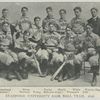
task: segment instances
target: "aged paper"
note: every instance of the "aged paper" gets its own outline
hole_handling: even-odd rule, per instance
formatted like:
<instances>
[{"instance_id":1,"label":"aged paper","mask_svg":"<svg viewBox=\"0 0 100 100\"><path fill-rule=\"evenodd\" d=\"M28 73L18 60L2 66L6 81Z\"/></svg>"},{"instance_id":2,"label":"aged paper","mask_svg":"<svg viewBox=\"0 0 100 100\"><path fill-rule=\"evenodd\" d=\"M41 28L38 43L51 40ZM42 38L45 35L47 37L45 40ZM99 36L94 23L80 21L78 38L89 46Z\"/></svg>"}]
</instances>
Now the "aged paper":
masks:
<instances>
[{"instance_id":1,"label":"aged paper","mask_svg":"<svg viewBox=\"0 0 100 100\"><path fill-rule=\"evenodd\" d=\"M32 1L33 0L27 1L28 0L20 1L12 1L7 0L3 1L0 1L0 98L8 99L12 98L13 99L24 98L29 99L37 99L44 98L42 99L50 98L54 99L58 98L65 99L91 99L95 100L100 98L100 80L99 69L100 63L99 65L100 59L99 61L100 49L100 2L96 1L88 0L90 2L77 0L73 1L73 0L69 1L61 0L56 1L52 0L48 1L44 0Z\"/></svg>"}]
</instances>

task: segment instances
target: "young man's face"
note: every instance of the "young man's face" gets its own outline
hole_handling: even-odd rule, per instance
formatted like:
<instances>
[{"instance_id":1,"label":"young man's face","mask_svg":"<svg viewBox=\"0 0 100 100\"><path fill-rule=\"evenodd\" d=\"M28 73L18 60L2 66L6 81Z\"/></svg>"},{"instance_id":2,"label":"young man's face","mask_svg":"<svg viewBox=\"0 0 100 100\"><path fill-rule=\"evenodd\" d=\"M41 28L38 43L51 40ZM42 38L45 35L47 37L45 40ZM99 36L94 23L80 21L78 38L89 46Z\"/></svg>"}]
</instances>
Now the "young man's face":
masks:
<instances>
[{"instance_id":1,"label":"young man's face","mask_svg":"<svg viewBox=\"0 0 100 100\"><path fill-rule=\"evenodd\" d=\"M53 15L53 11L51 9L47 9L46 11L48 16L52 16Z\"/></svg>"},{"instance_id":2,"label":"young man's face","mask_svg":"<svg viewBox=\"0 0 100 100\"><path fill-rule=\"evenodd\" d=\"M28 33L23 36L24 41L28 41L29 39L29 34Z\"/></svg>"},{"instance_id":3,"label":"young man's face","mask_svg":"<svg viewBox=\"0 0 100 100\"><path fill-rule=\"evenodd\" d=\"M10 25L6 23L2 26L2 30L6 32L10 31Z\"/></svg>"},{"instance_id":4,"label":"young man's face","mask_svg":"<svg viewBox=\"0 0 100 100\"><path fill-rule=\"evenodd\" d=\"M66 14L64 11L60 11L59 13L61 18L65 18Z\"/></svg>"},{"instance_id":5,"label":"young man's face","mask_svg":"<svg viewBox=\"0 0 100 100\"><path fill-rule=\"evenodd\" d=\"M52 24L49 25L49 30L51 31L55 31L56 29L56 27Z\"/></svg>"},{"instance_id":6,"label":"young man's face","mask_svg":"<svg viewBox=\"0 0 100 100\"><path fill-rule=\"evenodd\" d=\"M98 13L95 9L92 9L91 12L92 17L96 17Z\"/></svg>"},{"instance_id":7,"label":"young man's face","mask_svg":"<svg viewBox=\"0 0 100 100\"><path fill-rule=\"evenodd\" d=\"M23 9L21 12L23 16L27 16L28 10L27 9Z\"/></svg>"},{"instance_id":8,"label":"young man's face","mask_svg":"<svg viewBox=\"0 0 100 100\"><path fill-rule=\"evenodd\" d=\"M72 32L70 28L66 28L66 35L69 36L71 32Z\"/></svg>"},{"instance_id":9,"label":"young man's face","mask_svg":"<svg viewBox=\"0 0 100 100\"><path fill-rule=\"evenodd\" d=\"M8 10L6 10L2 12L2 16L4 17L8 17Z\"/></svg>"},{"instance_id":10,"label":"young man's face","mask_svg":"<svg viewBox=\"0 0 100 100\"><path fill-rule=\"evenodd\" d=\"M8 46L6 45L2 45L4 44L0 45L0 48L2 48L2 50L6 50Z\"/></svg>"},{"instance_id":11,"label":"young man's face","mask_svg":"<svg viewBox=\"0 0 100 100\"><path fill-rule=\"evenodd\" d=\"M77 8L74 12L76 17L80 17L81 13Z\"/></svg>"},{"instance_id":12,"label":"young man's face","mask_svg":"<svg viewBox=\"0 0 100 100\"><path fill-rule=\"evenodd\" d=\"M87 25L86 28L87 33L90 34L91 34L93 30L91 26Z\"/></svg>"},{"instance_id":13,"label":"young man's face","mask_svg":"<svg viewBox=\"0 0 100 100\"><path fill-rule=\"evenodd\" d=\"M35 21L35 24L38 26L40 26L40 19L38 17Z\"/></svg>"}]
</instances>

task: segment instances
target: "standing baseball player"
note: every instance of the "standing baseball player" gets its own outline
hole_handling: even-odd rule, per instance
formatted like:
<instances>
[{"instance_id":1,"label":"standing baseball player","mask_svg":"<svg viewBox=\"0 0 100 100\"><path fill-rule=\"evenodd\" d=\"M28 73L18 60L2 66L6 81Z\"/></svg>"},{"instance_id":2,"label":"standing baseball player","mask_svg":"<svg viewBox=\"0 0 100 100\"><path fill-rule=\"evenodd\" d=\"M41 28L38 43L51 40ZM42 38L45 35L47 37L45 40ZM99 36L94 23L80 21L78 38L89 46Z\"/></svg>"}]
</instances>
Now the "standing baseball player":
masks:
<instances>
[{"instance_id":1,"label":"standing baseball player","mask_svg":"<svg viewBox=\"0 0 100 100\"><path fill-rule=\"evenodd\" d=\"M57 28L56 30L56 26L55 22L51 22L50 24L49 22L49 32L46 33L42 35L42 43L41 47L38 51L37 53L37 57L40 59L41 65L41 69L43 69L44 74L47 75L48 71L48 64L50 64L52 57L53 52L57 49L56 47L58 46L60 39L61 35L60 37L59 33L56 32Z\"/></svg>"},{"instance_id":2,"label":"standing baseball player","mask_svg":"<svg viewBox=\"0 0 100 100\"><path fill-rule=\"evenodd\" d=\"M66 29L68 23L66 19L66 10L64 9L60 9L59 12L60 17L58 21L59 23L60 29L56 31L63 35L65 35Z\"/></svg>"},{"instance_id":3,"label":"standing baseball player","mask_svg":"<svg viewBox=\"0 0 100 100\"><path fill-rule=\"evenodd\" d=\"M56 19L54 18L53 11L52 7L47 7L46 9L47 15L46 19L45 17L42 23L43 31L44 33L49 32L49 23L55 22L56 24L56 28L59 29L59 25Z\"/></svg>"},{"instance_id":4,"label":"standing baseball player","mask_svg":"<svg viewBox=\"0 0 100 100\"><path fill-rule=\"evenodd\" d=\"M31 35L32 31L32 24L30 18L28 16L28 8L26 7L22 7L21 10L22 16L21 17L17 22L15 28L16 26L16 31L17 31L15 35L14 33L14 41L15 39L21 37L19 38L23 38L23 36L25 32L29 32Z\"/></svg>"}]
</instances>

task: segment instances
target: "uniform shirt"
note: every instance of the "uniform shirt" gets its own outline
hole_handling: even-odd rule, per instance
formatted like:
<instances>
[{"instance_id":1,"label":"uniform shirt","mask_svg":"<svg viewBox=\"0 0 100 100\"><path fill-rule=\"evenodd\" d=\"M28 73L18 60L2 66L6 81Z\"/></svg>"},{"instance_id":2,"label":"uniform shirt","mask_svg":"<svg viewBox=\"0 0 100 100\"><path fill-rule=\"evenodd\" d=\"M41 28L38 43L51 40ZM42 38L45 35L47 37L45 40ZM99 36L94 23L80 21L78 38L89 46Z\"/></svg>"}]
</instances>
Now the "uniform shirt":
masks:
<instances>
[{"instance_id":1,"label":"uniform shirt","mask_svg":"<svg viewBox=\"0 0 100 100\"><path fill-rule=\"evenodd\" d=\"M31 28L32 28L32 24L29 18L30 17L25 16L27 17L22 16L17 22L16 25L16 29L19 31L23 31L21 30L25 31Z\"/></svg>"},{"instance_id":2,"label":"uniform shirt","mask_svg":"<svg viewBox=\"0 0 100 100\"><path fill-rule=\"evenodd\" d=\"M60 33L64 34L65 33L65 29L66 29L68 23L66 22L68 21L61 18L57 21L59 22L61 32Z\"/></svg>"},{"instance_id":3,"label":"uniform shirt","mask_svg":"<svg viewBox=\"0 0 100 100\"><path fill-rule=\"evenodd\" d=\"M29 18L30 17L26 17L22 16L16 23L16 28L17 32L15 36L16 39L16 35L18 39L18 37L23 38L23 34L24 36L25 32L28 32L31 36L32 30L32 24ZM18 35L18 33L19 33L19 34Z\"/></svg>"},{"instance_id":4,"label":"uniform shirt","mask_svg":"<svg viewBox=\"0 0 100 100\"><path fill-rule=\"evenodd\" d=\"M2 39L8 39L12 44L12 36L10 30L9 32L5 32L1 31L0 34L0 41L4 40Z\"/></svg>"},{"instance_id":5,"label":"uniform shirt","mask_svg":"<svg viewBox=\"0 0 100 100\"><path fill-rule=\"evenodd\" d=\"M12 43L12 41L11 37L7 36L3 31L1 32L0 33L0 50L7 51L8 51L9 47Z\"/></svg>"},{"instance_id":6,"label":"uniform shirt","mask_svg":"<svg viewBox=\"0 0 100 100\"><path fill-rule=\"evenodd\" d=\"M90 35L86 34L84 41L84 48L95 48L100 46L100 37L96 34L92 32Z\"/></svg>"},{"instance_id":7,"label":"uniform shirt","mask_svg":"<svg viewBox=\"0 0 100 100\"><path fill-rule=\"evenodd\" d=\"M45 33L42 37L43 37L43 41L46 45L51 46L57 46L60 40L61 36L56 32L47 32L49 33Z\"/></svg>"},{"instance_id":8,"label":"uniform shirt","mask_svg":"<svg viewBox=\"0 0 100 100\"><path fill-rule=\"evenodd\" d=\"M10 22L9 19L2 16L0 19L0 32L2 29L2 23L5 22Z\"/></svg>"},{"instance_id":9,"label":"uniform shirt","mask_svg":"<svg viewBox=\"0 0 100 100\"><path fill-rule=\"evenodd\" d=\"M16 40L15 45L15 47L23 50L29 50L33 48L35 48L36 44L32 42L28 41L20 40Z\"/></svg>"},{"instance_id":10,"label":"uniform shirt","mask_svg":"<svg viewBox=\"0 0 100 100\"><path fill-rule=\"evenodd\" d=\"M93 28L93 32L100 36L100 18L98 17L94 18L90 18L87 22L89 23L87 24L92 24Z\"/></svg>"},{"instance_id":11,"label":"uniform shirt","mask_svg":"<svg viewBox=\"0 0 100 100\"><path fill-rule=\"evenodd\" d=\"M2 16L0 19L0 23L5 22L9 22L9 19Z\"/></svg>"},{"instance_id":12,"label":"uniform shirt","mask_svg":"<svg viewBox=\"0 0 100 100\"><path fill-rule=\"evenodd\" d=\"M75 23L79 23L83 25L86 25L86 21L82 18L81 17L79 18L74 17L71 21L71 26L73 27Z\"/></svg>"},{"instance_id":13,"label":"uniform shirt","mask_svg":"<svg viewBox=\"0 0 100 100\"><path fill-rule=\"evenodd\" d=\"M85 33L77 34L76 35L74 39L74 43L75 49L79 51L80 50L81 50L83 46L83 42L85 38L86 32L83 32Z\"/></svg>"},{"instance_id":14,"label":"uniform shirt","mask_svg":"<svg viewBox=\"0 0 100 100\"><path fill-rule=\"evenodd\" d=\"M42 24L43 30L45 33L48 32L49 32L49 23L55 23L57 29L59 29L59 26L57 22L53 17L54 16L50 17L48 16L43 20Z\"/></svg>"},{"instance_id":15,"label":"uniform shirt","mask_svg":"<svg viewBox=\"0 0 100 100\"><path fill-rule=\"evenodd\" d=\"M43 32L42 31L42 27L37 27L34 23L32 26L32 31L33 29L32 33L33 31L32 35L32 39L36 41L39 41L41 38Z\"/></svg>"},{"instance_id":16,"label":"uniform shirt","mask_svg":"<svg viewBox=\"0 0 100 100\"><path fill-rule=\"evenodd\" d=\"M66 50L66 51L70 51L70 52L75 50L74 43L73 42L74 38L76 35L72 32L70 36L68 37L69 36L65 36L61 37L59 45L59 47Z\"/></svg>"}]
</instances>

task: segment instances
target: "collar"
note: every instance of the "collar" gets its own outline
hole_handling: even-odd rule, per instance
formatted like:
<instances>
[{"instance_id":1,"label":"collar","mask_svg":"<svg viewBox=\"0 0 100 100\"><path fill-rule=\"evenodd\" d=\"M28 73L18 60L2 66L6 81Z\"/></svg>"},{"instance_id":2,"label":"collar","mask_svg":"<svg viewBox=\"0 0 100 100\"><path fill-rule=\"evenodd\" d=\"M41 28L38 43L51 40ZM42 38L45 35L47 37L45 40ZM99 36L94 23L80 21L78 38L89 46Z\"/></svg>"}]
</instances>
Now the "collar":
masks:
<instances>
[{"instance_id":1,"label":"collar","mask_svg":"<svg viewBox=\"0 0 100 100\"><path fill-rule=\"evenodd\" d=\"M98 16L95 17L91 18L95 20L99 17Z\"/></svg>"},{"instance_id":2,"label":"collar","mask_svg":"<svg viewBox=\"0 0 100 100\"><path fill-rule=\"evenodd\" d=\"M8 33L6 31L2 30L3 33Z\"/></svg>"},{"instance_id":3,"label":"collar","mask_svg":"<svg viewBox=\"0 0 100 100\"><path fill-rule=\"evenodd\" d=\"M8 17L6 17L2 16L1 19L5 19L8 20Z\"/></svg>"},{"instance_id":4,"label":"collar","mask_svg":"<svg viewBox=\"0 0 100 100\"><path fill-rule=\"evenodd\" d=\"M30 18L27 16L21 16L21 18Z\"/></svg>"},{"instance_id":5,"label":"collar","mask_svg":"<svg viewBox=\"0 0 100 100\"><path fill-rule=\"evenodd\" d=\"M89 34L85 35L88 36L92 37L94 33L92 31L91 34L87 35Z\"/></svg>"},{"instance_id":6,"label":"collar","mask_svg":"<svg viewBox=\"0 0 100 100\"><path fill-rule=\"evenodd\" d=\"M79 17L75 17L75 19L82 19L81 16Z\"/></svg>"},{"instance_id":7,"label":"collar","mask_svg":"<svg viewBox=\"0 0 100 100\"><path fill-rule=\"evenodd\" d=\"M60 18L59 21L66 21L66 19Z\"/></svg>"},{"instance_id":8,"label":"collar","mask_svg":"<svg viewBox=\"0 0 100 100\"><path fill-rule=\"evenodd\" d=\"M23 42L25 43L29 43L31 41L27 40L26 42L23 38Z\"/></svg>"},{"instance_id":9,"label":"collar","mask_svg":"<svg viewBox=\"0 0 100 100\"><path fill-rule=\"evenodd\" d=\"M37 26L36 24L32 24L38 29L42 28L40 27L42 26Z\"/></svg>"},{"instance_id":10,"label":"collar","mask_svg":"<svg viewBox=\"0 0 100 100\"><path fill-rule=\"evenodd\" d=\"M48 16L45 18L50 19L54 19L53 15L51 16L46 15Z\"/></svg>"}]
</instances>

